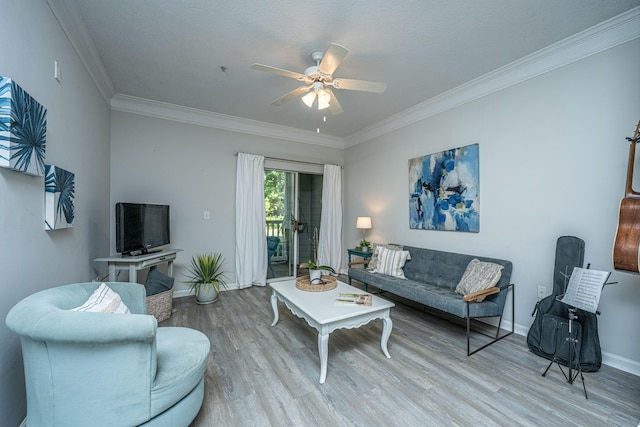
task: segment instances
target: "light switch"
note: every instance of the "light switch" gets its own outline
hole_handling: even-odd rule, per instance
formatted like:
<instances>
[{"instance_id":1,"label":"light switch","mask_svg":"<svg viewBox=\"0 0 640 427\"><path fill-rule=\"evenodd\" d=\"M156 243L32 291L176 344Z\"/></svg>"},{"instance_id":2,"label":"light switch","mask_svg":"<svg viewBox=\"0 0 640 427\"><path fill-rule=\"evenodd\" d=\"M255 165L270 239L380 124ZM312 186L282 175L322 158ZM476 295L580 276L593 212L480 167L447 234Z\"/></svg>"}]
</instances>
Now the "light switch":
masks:
<instances>
[{"instance_id":1,"label":"light switch","mask_svg":"<svg viewBox=\"0 0 640 427\"><path fill-rule=\"evenodd\" d=\"M61 73L60 66L57 60L54 60L54 77L59 83L61 80Z\"/></svg>"}]
</instances>

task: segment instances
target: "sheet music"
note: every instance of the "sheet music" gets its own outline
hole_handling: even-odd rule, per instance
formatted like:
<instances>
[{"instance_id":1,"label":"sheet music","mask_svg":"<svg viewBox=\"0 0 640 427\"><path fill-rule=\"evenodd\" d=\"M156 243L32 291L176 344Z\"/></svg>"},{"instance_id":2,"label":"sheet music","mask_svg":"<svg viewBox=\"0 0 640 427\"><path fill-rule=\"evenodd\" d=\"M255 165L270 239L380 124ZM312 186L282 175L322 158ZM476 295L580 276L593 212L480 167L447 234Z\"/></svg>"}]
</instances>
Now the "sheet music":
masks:
<instances>
[{"instance_id":1,"label":"sheet music","mask_svg":"<svg viewBox=\"0 0 640 427\"><path fill-rule=\"evenodd\" d=\"M602 289L610 274L609 272L587 269L575 267L569 281L568 288L561 301L566 304L592 313L596 313Z\"/></svg>"}]
</instances>

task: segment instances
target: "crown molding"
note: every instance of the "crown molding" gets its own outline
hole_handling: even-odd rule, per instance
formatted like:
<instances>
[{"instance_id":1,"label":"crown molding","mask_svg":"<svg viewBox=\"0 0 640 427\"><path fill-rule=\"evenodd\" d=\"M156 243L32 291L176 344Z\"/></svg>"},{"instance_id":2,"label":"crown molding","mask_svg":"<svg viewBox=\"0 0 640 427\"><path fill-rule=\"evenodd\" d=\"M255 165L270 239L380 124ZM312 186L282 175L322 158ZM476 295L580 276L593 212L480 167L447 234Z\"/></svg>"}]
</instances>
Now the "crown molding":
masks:
<instances>
[{"instance_id":1,"label":"crown molding","mask_svg":"<svg viewBox=\"0 0 640 427\"><path fill-rule=\"evenodd\" d=\"M75 4L66 0L45 0L57 20L63 31L108 105L115 92L113 84L100 58L99 54Z\"/></svg>"},{"instance_id":2,"label":"crown molding","mask_svg":"<svg viewBox=\"0 0 640 427\"><path fill-rule=\"evenodd\" d=\"M343 138L320 134L304 130L283 126L202 110L121 94L115 94L111 100L111 110L136 114L168 120L220 129L265 137L343 149L345 144Z\"/></svg>"},{"instance_id":3,"label":"crown molding","mask_svg":"<svg viewBox=\"0 0 640 427\"><path fill-rule=\"evenodd\" d=\"M387 118L345 138L322 135L308 131L195 109L116 93L91 37L74 3L69 0L46 0L59 23L103 97L113 110L122 111L221 129L267 137L338 148L347 148L394 131L538 76L640 37L640 7L637 7L502 67Z\"/></svg>"},{"instance_id":4,"label":"crown molding","mask_svg":"<svg viewBox=\"0 0 640 427\"><path fill-rule=\"evenodd\" d=\"M640 7L637 7L513 62L446 92L425 101L353 134L345 138L345 149L415 123L517 84L640 37Z\"/></svg>"}]
</instances>

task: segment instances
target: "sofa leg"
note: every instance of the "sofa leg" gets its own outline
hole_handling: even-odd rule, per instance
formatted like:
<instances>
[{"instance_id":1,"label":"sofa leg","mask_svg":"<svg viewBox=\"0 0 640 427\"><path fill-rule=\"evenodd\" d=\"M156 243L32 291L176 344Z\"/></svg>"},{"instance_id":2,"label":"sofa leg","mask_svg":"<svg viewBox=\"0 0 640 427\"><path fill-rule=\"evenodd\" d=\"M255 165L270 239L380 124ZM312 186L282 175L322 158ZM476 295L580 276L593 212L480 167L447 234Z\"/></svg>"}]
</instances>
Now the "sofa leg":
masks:
<instances>
[{"instance_id":1,"label":"sofa leg","mask_svg":"<svg viewBox=\"0 0 640 427\"><path fill-rule=\"evenodd\" d=\"M514 285L511 283L507 289L507 293L510 289L512 297L512 326L510 331L504 335L500 336L500 330L502 318L502 315L499 316L499 320L496 331L495 338L489 335L482 332L478 332L484 335L493 338L493 340L482 346L472 351L471 350L470 341L471 329L470 325L471 321L469 314L469 306L470 302L468 300L467 302L466 329L467 327L467 356L470 356L496 342L508 336L513 334L515 330L515 306Z\"/></svg>"}]
</instances>

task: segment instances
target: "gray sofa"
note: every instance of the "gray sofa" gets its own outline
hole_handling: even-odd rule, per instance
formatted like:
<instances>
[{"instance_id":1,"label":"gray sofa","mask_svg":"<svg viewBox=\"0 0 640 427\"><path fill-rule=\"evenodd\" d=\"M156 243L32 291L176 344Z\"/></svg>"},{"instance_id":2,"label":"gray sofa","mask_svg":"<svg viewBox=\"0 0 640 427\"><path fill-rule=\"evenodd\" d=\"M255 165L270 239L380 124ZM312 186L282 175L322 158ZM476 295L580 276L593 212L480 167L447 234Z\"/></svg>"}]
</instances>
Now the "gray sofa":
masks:
<instances>
[{"instance_id":1,"label":"gray sofa","mask_svg":"<svg viewBox=\"0 0 640 427\"><path fill-rule=\"evenodd\" d=\"M513 333L514 305L514 285L510 283L512 268L512 262L504 260L456 253L406 246L402 248L410 253L411 259L406 261L403 269L406 279L371 272L358 263L351 263L348 272L349 284L354 279L364 284L366 291L369 284L379 289L466 320L467 334L467 355L470 355ZM474 257L481 261L495 263L503 266L501 278L496 287L465 296L458 294L455 290L469 263ZM488 335L482 331L478 333L492 337L491 341L472 351L470 347L471 319L499 317L496 334ZM511 331L501 336L500 327L507 296L511 289L512 326ZM479 296L486 296L482 303L474 300Z\"/></svg>"}]
</instances>

